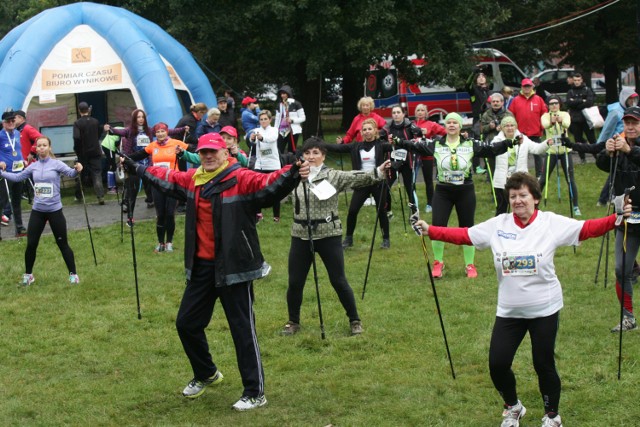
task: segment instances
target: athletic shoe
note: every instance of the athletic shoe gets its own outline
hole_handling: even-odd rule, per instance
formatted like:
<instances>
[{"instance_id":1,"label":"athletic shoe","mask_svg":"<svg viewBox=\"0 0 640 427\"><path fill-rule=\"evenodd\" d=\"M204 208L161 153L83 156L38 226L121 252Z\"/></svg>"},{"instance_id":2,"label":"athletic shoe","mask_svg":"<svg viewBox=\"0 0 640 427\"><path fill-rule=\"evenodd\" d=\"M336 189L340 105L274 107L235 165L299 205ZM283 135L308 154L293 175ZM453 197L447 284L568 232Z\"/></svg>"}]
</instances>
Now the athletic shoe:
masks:
<instances>
[{"instance_id":1,"label":"athletic shoe","mask_svg":"<svg viewBox=\"0 0 640 427\"><path fill-rule=\"evenodd\" d=\"M117 194L117 192L115 188L110 188L107 193L108 194L112 195Z\"/></svg>"},{"instance_id":2,"label":"athletic shoe","mask_svg":"<svg viewBox=\"0 0 640 427\"><path fill-rule=\"evenodd\" d=\"M350 322L351 335L358 335L363 333L363 329L361 321L357 320L355 320Z\"/></svg>"},{"instance_id":3,"label":"athletic shoe","mask_svg":"<svg viewBox=\"0 0 640 427\"><path fill-rule=\"evenodd\" d=\"M155 253L159 253L165 251L165 245L161 243L158 243L154 250Z\"/></svg>"},{"instance_id":4,"label":"athletic shoe","mask_svg":"<svg viewBox=\"0 0 640 427\"><path fill-rule=\"evenodd\" d=\"M561 417L557 414L552 418L549 417L549 414L545 414L545 415L542 419L542 427L562 427L562 424Z\"/></svg>"},{"instance_id":5,"label":"athletic shoe","mask_svg":"<svg viewBox=\"0 0 640 427\"><path fill-rule=\"evenodd\" d=\"M263 278L269 275L272 269L271 265L269 264L265 261L263 261L262 268L262 275L261 277Z\"/></svg>"},{"instance_id":6,"label":"athletic shoe","mask_svg":"<svg viewBox=\"0 0 640 427\"><path fill-rule=\"evenodd\" d=\"M186 211L186 205L181 204L177 206L176 211L178 213L185 213ZM149 204L146 205L149 207ZM153 204L152 205L153 207Z\"/></svg>"},{"instance_id":7,"label":"athletic shoe","mask_svg":"<svg viewBox=\"0 0 640 427\"><path fill-rule=\"evenodd\" d=\"M173 246L171 242L167 242L165 245L165 251L168 252L173 252Z\"/></svg>"},{"instance_id":8,"label":"athletic shoe","mask_svg":"<svg viewBox=\"0 0 640 427\"><path fill-rule=\"evenodd\" d=\"M364 203L364 206L375 206L375 199L372 197L370 197L366 199Z\"/></svg>"},{"instance_id":9,"label":"athletic shoe","mask_svg":"<svg viewBox=\"0 0 640 427\"><path fill-rule=\"evenodd\" d=\"M425 213L432 213L432 209L431 205L428 205L428 203L425 207Z\"/></svg>"},{"instance_id":10,"label":"athletic shoe","mask_svg":"<svg viewBox=\"0 0 640 427\"><path fill-rule=\"evenodd\" d=\"M381 246L382 249L389 249L390 247L390 240L388 239L383 239Z\"/></svg>"},{"instance_id":11,"label":"athletic shoe","mask_svg":"<svg viewBox=\"0 0 640 427\"><path fill-rule=\"evenodd\" d=\"M526 409L518 399L517 404L512 406L504 405L503 416L501 427L519 427L519 421L524 417L526 413Z\"/></svg>"},{"instance_id":12,"label":"athletic shoe","mask_svg":"<svg viewBox=\"0 0 640 427\"><path fill-rule=\"evenodd\" d=\"M573 209L574 216L582 216L581 212L578 206L574 206Z\"/></svg>"},{"instance_id":13,"label":"athletic shoe","mask_svg":"<svg viewBox=\"0 0 640 427\"><path fill-rule=\"evenodd\" d=\"M481 175L486 173L486 169L483 168L479 166L475 169L476 174Z\"/></svg>"},{"instance_id":14,"label":"athletic shoe","mask_svg":"<svg viewBox=\"0 0 640 427\"><path fill-rule=\"evenodd\" d=\"M282 331L282 335L293 335L299 332L300 328L301 328L299 324L295 322L290 321L285 324L285 325Z\"/></svg>"},{"instance_id":15,"label":"athletic shoe","mask_svg":"<svg viewBox=\"0 0 640 427\"><path fill-rule=\"evenodd\" d=\"M435 260L433 266L432 270L432 274L433 278L442 278L443 275L444 263L437 260Z\"/></svg>"},{"instance_id":16,"label":"athletic shoe","mask_svg":"<svg viewBox=\"0 0 640 427\"><path fill-rule=\"evenodd\" d=\"M273 220L275 223L279 223L280 221L280 217L274 217Z\"/></svg>"},{"instance_id":17,"label":"athletic shoe","mask_svg":"<svg viewBox=\"0 0 640 427\"><path fill-rule=\"evenodd\" d=\"M78 275L73 273L69 275L69 280L70 284L79 284L80 282Z\"/></svg>"},{"instance_id":18,"label":"athletic shoe","mask_svg":"<svg viewBox=\"0 0 640 427\"><path fill-rule=\"evenodd\" d=\"M625 316L623 317L622 326L622 330L623 332L637 329L637 324L635 318L629 316ZM620 332L620 323L613 328L611 329L611 333Z\"/></svg>"},{"instance_id":19,"label":"athletic shoe","mask_svg":"<svg viewBox=\"0 0 640 427\"><path fill-rule=\"evenodd\" d=\"M127 219L126 223L129 228L131 228L135 223L134 218L130 218L128 219Z\"/></svg>"},{"instance_id":20,"label":"athletic shoe","mask_svg":"<svg viewBox=\"0 0 640 427\"><path fill-rule=\"evenodd\" d=\"M240 411L245 411L252 410L267 404L266 396L262 395L261 396L255 397L243 396L231 407L235 410Z\"/></svg>"},{"instance_id":21,"label":"athletic shoe","mask_svg":"<svg viewBox=\"0 0 640 427\"><path fill-rule=\"evenodd\" d=\"M607 205L607 204L605 201L604 203L600 201L597 201L596 206L598 207L602 207Z\"/></svg>"},{"instance_id":22,"label":"athletic shoe","mask_svg":"<svg viewBox=\"0 0 640 427\"><path fill-rule=\"evenodd\" d=\"M351 236L345 236L345 238L342 243L343 250L344 249L354 246L353 245L353 237Z\"/></svg>"},{"instance_id":23,"label":"athletic shoe","mask_svg":"<svg viewBox=\"0 0 640 427\"><path fill-rule=\"evenodd\" d=\"M466 273L468 278L476 278L478 275L477 270L474 264L468 264L465 268Z\"/></svg>"},{"instance_id":24,"label":"athletic shoe","mask_svg":"<svg viewBox=\"0 0 640 427\"><path fill-rule=\"evenodd\" d=\"M258 213L256 216L256 222L258 222L262 221L263 217L263 214L262 213Z\"/></svg>"},{"instance_id":25,"label":"athletic shoe","mask_svg":"<svg viewBox=\"0 0 640 427\"><path fill-rule=\"evenodd\" d=\"M200 396L204 393L206 387L212 384L218 384L222 382L224 377L218 369L215 374L207 379L203 380L192 379L187 385L184 389L182 393L184 397L192 399L198 398Z\"/></svg>"},{"instance_id":26,"label":"athletic shoe","mask_svg":"<svg viewBox=\"0 0 640 427\"><path fill-rule=\"evenodd\" d=\"M147 208L149 209L154 208L155 205L154 202L149 202L147 203L146 204Z\"/></svg>"},{"instance_id":27,"label":"athletic shoe","mask_svg":"<svg viewBox=\"0 0 640 427\"><path fill-rule=\"evenodd\" d=\"M10 220L6 215L2 215L0 219L0 224L3 226L8 226L8 224Z\"/></svg>"},{"instance_id":28,"label":"athletic shoe","mask_svg":"<svg viewBox=\"0 0 640 427\"><path fill-rule=\"evenodd\" d=\"M15 236L18 237L23 237L27 235L27 230L23 227L18 227Z\"/></svg>"},{"instance_id":29,"label":"athletic shoe","mask_svg":"<svg viewBox=\"0 0 640 427\"><path fill-rule=\"evenodd\" d=\"M393 219L394 215L392 211L387 211L387 213L386 213L389 220Z\"/></svg>"},{"instance_id":30,"label":"athletic shoe","mask_svg":"<svg viewBox=\"0 0 640 427\"><path fill-rule=\"evenodd\" d=\"M98 200L98 204L101 205L105 205L105 202L103 198L101 197L99 197Z\"/></svg>"},{"instance_id":31,"label":"athletic shoe","mask_svg":"<svg viewBox=\"0 0 640 427\"><path fill-rule=\"evenodd\" d=\"M34 277L33 274L24 274L22 280L21 285L27 287L25 286L29 286L36 281Z\"/></svg>"}]
</instances>

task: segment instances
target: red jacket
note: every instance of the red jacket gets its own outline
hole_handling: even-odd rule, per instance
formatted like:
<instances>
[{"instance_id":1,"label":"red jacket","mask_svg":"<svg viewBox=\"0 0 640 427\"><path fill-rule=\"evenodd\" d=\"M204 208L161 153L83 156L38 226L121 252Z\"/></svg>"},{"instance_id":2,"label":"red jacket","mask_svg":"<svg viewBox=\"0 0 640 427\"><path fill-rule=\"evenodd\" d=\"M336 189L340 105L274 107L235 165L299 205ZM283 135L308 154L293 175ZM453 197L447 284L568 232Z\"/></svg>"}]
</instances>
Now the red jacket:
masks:
<instances>
[{"instance_id":1,"label":"red jacket","mask_svg":"<svg viewBox=\"0 0 640 427\"><path fill-rule=\"evenodd\" d=\"M137 174L150 182L155 188L180 200L186 200L185 233L185 253L184 258L187 280L190 280L197 251L197 234L206 234L198 228L213 223L213 233L209 229L207 234L214 236L215 287L223 287L262 278L262 264L264 259L261 252L256 227L256 213L259 208L265 208L280 200L294 189L299 180L298 169L296 165L289 165L277 171L267 174L257 172L241 167L235 158L229 158L229 166L205 185L197 186L192 178L197 169L193 168L185 172L170 170L160 167L146 167L140 164L137 168ZM207 210L198 208L203 197L211 202L212 219L198 220L197 215Z\"/></svg>"},{"instance_id":2,"label":"red jacket","mask_svg":"<svg viewBox=\"0 0 640 427\"><path fill-rule=\"evenodd\" d=\"M508 110L513 113L518 125L520 132L529 137L539 137L543 135L544 130L541 124L541 118L548 110L546 105L542 98L534 93L533 95L527 98L521 93L514 98Z\"/></svg>"},{"instance_id":3,"label":"red jacket","mask_svg":"<svg viewBox=\"0 0 640 427\"><path fill-rule=\"evenodd\" d=\"M374 112L372 112L367 116L365 116L361 113L356 116L353 120L351 125L343 139L343 143L349 143L353 141L362 142L363 138L361 132L362 124L365 119L371 118L375 120L379 129L383 129L386 124L386 120Z\"/></svg>"},{"instance_id":4,"label":"red jacket","mask_svg":"<svg viewBox=\"0 0 640 427\"><path fill-rule=\"evenodd\" d=\"M20 131L20 136L21 150L23 158L26 161L30 153L31 154L36 157L36 151L35 142L37 138L42 136L42 134L32 126L26 123Z\"/></svg>"}]
</instances>

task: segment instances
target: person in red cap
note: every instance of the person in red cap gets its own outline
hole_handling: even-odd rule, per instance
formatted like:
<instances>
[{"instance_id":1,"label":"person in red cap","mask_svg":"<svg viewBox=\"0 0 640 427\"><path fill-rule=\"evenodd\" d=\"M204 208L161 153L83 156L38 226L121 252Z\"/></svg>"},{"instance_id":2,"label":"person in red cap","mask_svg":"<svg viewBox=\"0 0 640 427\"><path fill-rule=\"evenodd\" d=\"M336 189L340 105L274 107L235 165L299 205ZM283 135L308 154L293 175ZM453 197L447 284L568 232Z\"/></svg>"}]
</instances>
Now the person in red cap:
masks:
<instances>
[{"instance_id":1,"label":"person in red cap","mask_svg":"<svg viewBox=\"0 0 640 427\"><path fill-rule=\"evenodd\" d=\"M220 135L225 142L226 146L229 151L230 156L235 157L241 165L241 166L246 167L248 166L248 159L245 152L239 148L237 140L237 130L231 126L226 126L220 131ZM179 157L196 166L200 165L200 159L198 154L184 150L178 146L176 148L176 153Z\"/></svg>"},{"instance_id":2,"label":"person in red cap","mask_svg":"<svg viewBox=\"0 0 640 427\"><path fill-rule=\"evenodd\" d=\"M147 145L144 149L131 154L129 158L134 161L139 161L144 159L150 157L152 165L168 170L178 170L176 148L179 147L183 150L187 150L190 146L182 141L170 138L168 135L168 128L167 124L161 122L152 127L156 136L156 140ZM158 239L158 243L155 248L154 252L158 253L163 252L173 252L173 238L175 230L175 213L177 204L177 200L153 187L153 197L156 213L156 230Z\"/></svg>"},{"instance_id":3,"label":"person in red cap","mask_svg":"<svg viewBox=\"0 0 640 427\"><path fill-rule=\"evenodd\" d=\"M193 378L183 390L184 397L193 399L202 395L207 386L220 383L223 378L210 353L205 330L211 319L216 301L220 298L235 346L238 365L244 388L242 396L231 408L244 412L263 406L267 403L264 392L264 374L258 342L253 309L253 281L262 277L263 258L260 248L255 219L256 209L268 206L281 199L294 189L300 180L309 176L309 163L289 165L269 174L263 174L241 167L237 160L231 156L221 135L212 133L204 135L199 139L197 150L202 165L184 172L154 166L146 167L127 159L122 160L126 169L148 181L159 190L172 196L186 201L185 234L185 254L186 286L176 321L176 328L193 371Z\"/></svg>"},{"instance_id":4,"label":"person in red cap","mask_svg":"<svg viewBox=\"0 0 640 427\"><path fill-rule=\"evenodd\" d=\"M516 119L520 132L525 135L534 142L539 143L544 130L541 124L541 118L548 110L546 103L535 92L533 83L531 79L526 78L521 81L521 91L513 100L509 108ZM538 178L542 175L542 171L544 162L542 156L534 155L535 167L535 174Z\"/></svg>"},{"instance_id":5,"label":"person in red cap","mask_svg":"<svg viewBox=\"0 0 640 427\"><path fill-rule=\"evenodd\" d=\"M616 231L615 250L615 257L616 291L619 302L623 304L623 321L611 329L611 332L629 331L637 328L637 323L633 311L633 288L634 278L633 271L635 259L640 249L640 213L638 207L638 201L640 201L640 157L640 147L638 143L640 136L640 107L634 106L625 110L623 117L624 131L608 139L605 144L606 149L600 152L596 159L596 164L601 170L612 173L613 179L613 196L618 196L624 194L626 189L635 187L628 196L633 203L633 212L624 225L618 226Z\"/></svg>"}]
</instances>

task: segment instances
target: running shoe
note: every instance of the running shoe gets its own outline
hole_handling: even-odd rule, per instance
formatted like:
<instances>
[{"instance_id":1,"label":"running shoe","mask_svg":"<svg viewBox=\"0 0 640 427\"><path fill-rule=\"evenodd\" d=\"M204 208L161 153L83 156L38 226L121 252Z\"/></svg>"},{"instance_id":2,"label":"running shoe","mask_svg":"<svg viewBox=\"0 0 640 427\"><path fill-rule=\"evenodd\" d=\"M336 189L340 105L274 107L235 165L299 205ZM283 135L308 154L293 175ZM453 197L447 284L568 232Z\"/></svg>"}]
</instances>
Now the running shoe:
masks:
<instances>
[{"instance_id":1,"label":"running shoe","mask_svg":"<svg viewBox=\"0 0 640 427\"><path fill-rule=\"evenodd\" d=\"M274 217L273 220L275 223L279 223L280 221L280 217Z\"/></svg>"},{"instance_id":2,"label":"running shoe","mask_svg":"<svg viewBox=\"0 0 640 427\"><path fill-rule=\"evenodd\" d=\"M432 274L433 278L442 278L443 275L444 263L437 260L435 260L433 266L432 270Z\"/></svg>"},{"instance_id":3,"label":"running shoe","mask_svg":"<svg viewBox=\"0 0 640 427\"><path fill-rule=\"evenodd\" d=\"M519 427L519 421L524 417L526 413L526 409L518 399L517 404L512 406L504 405L503 415L503 420L500 427Z\"/></svg>"},{"instance_id":4,"label":"running shoe","mask_svg":"<svg viewBox=\"0 0 640 427\"><path fill-rule=\"evenodd\" d=\"M552 419L549 415L553 415L551 413L547 413L542 419L542 427L562 427L562 423L561 418L557 413Z\"/></svg>"},{"instance_id":5,"label":"running shoe","mask_svg":"<svg viewBox=\"0 0 640 427\"><path fill-rule=\"evenodd\" d=\"M432 213L432 206L427 204L425 208L425 213Z\"/></svg>"},{"instance_id":6,"label":"running shoe","mask_svg":"<svg viewBox=\"0 0 640 427\"><path fill-rule=\"evenodd\" d=\"M27 230L23 227L18 227L15 236L18 237L23 237L27 235Z\"/></svg>"},{"instance_id":7,"label":"running shoe","mask_svg":"<svg viewBox=\"0 0 640 427\"><path fill-rule=\"evenodd\" d=\"M623 332L637 329L637 324L635 318L634 318L630 316L625 316L623 317L622 326L622 330ZM621 325L619 324L612 328L611 331L613 333L620 332Z\"/></svg>"},{"instance_id":8,"label":"running shoe","mask_svg":"<svg viewBox=\"0 0 640 427\"><path fill-rule=\"evenodd\" d=\"M222 382L224 377L218 369L215 374L207 379L203 380L192 379L187 385L182 392L183 396L187 398L194 399L200 396L204 393L206 387L213 384L218 384Z\"/></svg>"},{"instance_id":9,"label":"running shoe","mask_svg":"<svg viewBox=\"0 0 640 427\"><path fill-rule=\"evenodd\" d=\"M351 236L345 236L345 238L342 243L343 250L344 249L354 246L353 245L353 237Z\"/></svg>"},{"instance_id":10,"label":"running shoe","mask_svg":"<svg viewBox=\"0 0 640 427\"><path fill-rule=\"evenodd\" d=\"M285 324L285 325L281 333L283 335L293 335L300 331L300 327L299 323L294 322L290 321Z\"/></svg>"},{"instance_id":11,"label":"running shoe","mask_svg":"<svg viewBox=\"0 0 640 427\"><path fill-rule=\"evenodd\" d=\"M350 322L351 335L359 335L363 333L363 331L362 322L358 320L355 320Z\"/></svg>"},{"instance_id":12,"label":"running shoe","mask_svg":"<svg viewBox=\"0 0 640 427\"><path fill-rule=\"evenodd\" d=\"M486 173L486 169L485 169L480 166L477 166L475 170L476 174L481 175Z\"/></svg>"},{"instance_id":13,"label":"running shoe","mask_svg":"<svg viewBox=\"0 0 640 427\"><path fill-rule=\"evenodd\" d=\"M155 247L154 252L157 253L164 252L165 250L165 245L161 243L157 243L159 244Z\"/></svg>"},{"instance_id":14,"label":"running shoe","mask_svg":"<svg viewBox=\"0 0 640 427\"><path fill-rule=\"evenodd\" d=\"M27 287L25 286L29 286L36 281L34 277L33 274L24 274L22 280L21 285Z\"/></svg>"},{"instance_id":15,"label":"running shoe","mask_svg":"<svg viewBox=\"0 0 640 427\"><path fill-rule=\"evenodd\" d=\"M468 278L476 278L478 275L477 270L474 264L468 264L465 268L466 273Z\"/></svg>"},{"instance_id":16,"label":"running shoe","mask_svg":"<svg viewBox=\"0 0 640 427\"><path fill-rule=\"evenodd\" d=\"M0 218L0 224L3 226L8 226L10 220L6 215L2 215Z\"/></svg>"},{"instance_id":17,"label":"running shoe","mask_svg":"<svg viewBox=\"0 0 640 427\"><path fill-rule=\"evenodd\" d=\"M574 206L573 209L574 216L582 216L581 212L578 206Z\"/></svg>"},{"instance_id":18,"label":"running shoe","mask_svg":"<svg viewBox=\"0 0 640 427\"><path fill-rule=\"evenodd\" d=\"M262 395L257 397L242 396L232 407L234 410L241 411L245 411L252 410L258 408L267 404L266 396Z\"/></svg>"},{"instance_id":19,"label":"running shoe","mask_svg":"<svg viewBox=\"0 0 640 427\"><path fill-rule=\"evenodd\" d=\"M389 220L393 219L394 215L394 213L390 210L391 211L387 211L387 213L386 213Z\"/></svg>"},{"instance_id":20,"label":"running shoe","mask_svg":"<svg viewBox=\"0 0 640 427\"><path fill-rule=\"evenodd\" d=\"M79 278L77 274L71 273L69 276L69 283L72 284L79 284L80 282Z\"/></svg>"},{"instance_id":21,"label":"running shoe","mask_svg":"<svg viewBox=\"0 0 640 427\"><path fill-rule=\"evenodd\" d=\"M173 252L174 249L173 248L172 242L167 242L165 245L165 251L168 252Z\"/></svg>"},{"instance_id":22,"label":"running shoe","mask_svg":"<svg viewBox=\"0 0 640 427\"><path fill-rule=\"evenodd\" d=\"M258 222L262 221L263 217L263 214L262 213L258 213L256 216L256 222Z\"/></svg>"},{"instance_id":23,"label":"running shoe","mask_svg":"<svg viewBox=\"0 0 640 427\"><path fill-rule=\"evenodd\" d=\"M383 239L381 246L382 249L389 249L390 247L390 240L388 239Z\"/></svg>"},{"instance_id":24,"label":"running shoe","mask_svg":"<svg viewBox=\"0 0 640 427\"><path fill-rule=\"evenodd\" d=\"M265 261L263 261L262 270L262 275L261 277L263 278L269 275L272 269L271 265L269 264Z\"/></svg>"}]
</instances>

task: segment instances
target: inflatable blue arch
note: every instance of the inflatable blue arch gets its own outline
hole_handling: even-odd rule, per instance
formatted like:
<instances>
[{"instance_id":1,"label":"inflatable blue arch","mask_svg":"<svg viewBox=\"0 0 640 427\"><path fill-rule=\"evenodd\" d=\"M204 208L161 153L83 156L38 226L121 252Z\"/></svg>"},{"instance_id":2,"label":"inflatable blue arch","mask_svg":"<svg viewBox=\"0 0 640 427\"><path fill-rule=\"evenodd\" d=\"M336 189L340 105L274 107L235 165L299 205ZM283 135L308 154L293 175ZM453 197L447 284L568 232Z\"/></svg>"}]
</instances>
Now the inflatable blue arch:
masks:
<instances>
[{"instance_id":1,"label":"inflatable blue arch","mask_svg":"<svg viewBox=\"0 0 640 427\"><path fill-rule=\"evenodd\" d=\"M173 67L195 101L215 105L216 98L208 80L187 49L157 25L122 8L85 2L45 10L12 30L0 42L0 108L7 106L19 107L23 105L41 65L58 42L77 26L84 24L90 27L110 45L125 66L137 91L151 123L159 121L175 124L184 113L166 67L160 56L164 57Z\"/></svg>"}]
</instances>

